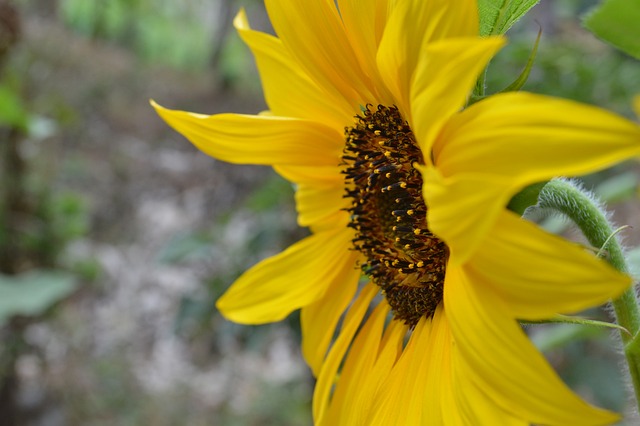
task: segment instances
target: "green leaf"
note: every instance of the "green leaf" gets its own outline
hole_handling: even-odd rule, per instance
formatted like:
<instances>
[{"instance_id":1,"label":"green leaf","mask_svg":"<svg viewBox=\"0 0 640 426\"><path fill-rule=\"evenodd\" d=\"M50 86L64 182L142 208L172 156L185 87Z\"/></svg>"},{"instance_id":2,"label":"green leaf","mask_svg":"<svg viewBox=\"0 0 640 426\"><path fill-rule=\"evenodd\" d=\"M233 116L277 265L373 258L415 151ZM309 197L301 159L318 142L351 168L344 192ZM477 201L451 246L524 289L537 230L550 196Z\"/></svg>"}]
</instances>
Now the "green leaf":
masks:
<instances>
[{"instance_id":1,"label":"green leaf","mask_svg":"<svg viewBox=\"0 0 640 426\"><path fill-rule=\"evenodd\" d=\"M15 315L36 316L43 313L54 304L66 297L77 287L77 283L73 275L63 272L42 270L25 273L17 276L0 275L0 325L4 324L9 318Z\"/></svg>"},{"instance_id":2,"label":"green leaf","mask_svg":"<svg viewBox=\"0 0 640 426\"><path fill-rule=\"evenodd\" d=\"M617 48L634 57L640 60L640 2L629 0L606 0L599 6L584 16L583 25L601 39L611 44Z\"/></svg>"},{"instance_id":3,"label":"green leaf","mask_svg":"<svg viewBox=\"0 0 640 426\"><path fill-rule=\"evenodd\" d=\"M480 20L480 34L484 36L489 35L497 35L506 33L511 27L516 22L521 18L534 6L540 1L538 0L479 0L478 5Z\"/></svg>"}]
</instances>

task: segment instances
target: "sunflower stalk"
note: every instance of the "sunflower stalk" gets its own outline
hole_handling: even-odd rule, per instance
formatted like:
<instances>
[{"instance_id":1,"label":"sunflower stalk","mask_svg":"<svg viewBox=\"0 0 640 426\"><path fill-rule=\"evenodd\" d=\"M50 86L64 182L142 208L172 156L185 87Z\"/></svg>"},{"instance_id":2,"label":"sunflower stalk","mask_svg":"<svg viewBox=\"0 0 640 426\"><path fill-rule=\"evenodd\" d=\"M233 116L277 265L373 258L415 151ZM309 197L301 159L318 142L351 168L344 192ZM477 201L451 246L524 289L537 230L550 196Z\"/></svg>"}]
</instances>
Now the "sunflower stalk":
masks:
<instances>
[{"instance_id":1,"label":"sunflower stalk","mask_svg":"<svg viewBox=\"0 0 640 426\"><path fill-rule=\"evenodd\" d=\"M550 210L555 212L559 212L571 219L581 230L591 245L600 248L599 252L614 268L623 273L629 274L627 263L623 250L616 236L616 230L609 221L606 212L593 196L569 180L561 179L554 179L547 183L540 192L536 209ZM634 286L632 286L617 299L612 302L618 324L630 333L621 332L621 337L624 347L624 351L633 383L638 407L640 407L640 312Z\"/></svg>"}]
</instances>

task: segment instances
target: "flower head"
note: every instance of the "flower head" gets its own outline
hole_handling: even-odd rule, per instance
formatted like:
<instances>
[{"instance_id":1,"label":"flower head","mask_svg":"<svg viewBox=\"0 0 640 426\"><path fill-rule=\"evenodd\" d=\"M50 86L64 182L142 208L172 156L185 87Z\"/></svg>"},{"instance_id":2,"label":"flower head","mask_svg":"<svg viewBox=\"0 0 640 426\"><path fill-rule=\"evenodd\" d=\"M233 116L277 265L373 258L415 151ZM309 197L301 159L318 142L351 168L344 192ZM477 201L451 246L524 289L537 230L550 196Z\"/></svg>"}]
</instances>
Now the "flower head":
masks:
<instances>
[{"instance_id":1,"label":"flower head","mask_svg":"<svg viewBox=\"0 0 640 426\"><path fill-rule=\"evenodd\" d=\"M478 38L477 4L472 0L337 1L265 0L277 37L250 29L243 11L236 16L235 27L254 53L270 113L255 116L227 114L209 116L169 110L153 104L164 119L206 153L225 161L269 165L295 185L299 225L309 227L313 234L252 268L237 280L216 305L228 319L246 324L276 321L301 308L304 356L318 379L314 397L314 418L317 424L373 425L442 424L602 424L616 420L616 415L587 405L567 388L529 341L516 320L538 320L600 304L622 292L631 281L580 247L549 234L505 209L511 197L528 185L560 175L578 175L600 169L640 152L640 131L637 125L591 106L525 93L499 94L465 108L466 102L479 73L506 41L501 37ZM369 283L357 289L362 273ZM332 343L336 328L344 314L337 339Z\"/></svg>"}]
</instances>

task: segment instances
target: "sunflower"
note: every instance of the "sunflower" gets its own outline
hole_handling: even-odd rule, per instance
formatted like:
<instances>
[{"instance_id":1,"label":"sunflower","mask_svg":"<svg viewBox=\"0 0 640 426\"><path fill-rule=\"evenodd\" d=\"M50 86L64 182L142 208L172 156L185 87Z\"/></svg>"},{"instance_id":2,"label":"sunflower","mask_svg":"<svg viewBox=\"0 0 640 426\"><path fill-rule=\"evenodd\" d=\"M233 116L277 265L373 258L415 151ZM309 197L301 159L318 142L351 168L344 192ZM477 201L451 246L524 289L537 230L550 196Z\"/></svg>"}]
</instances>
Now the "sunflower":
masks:
<instances>
[{"instance_id":1,"label":"sunflower","mask_svg":"<svg viewBox=\"0 0 640 426\"><path fill-rule=\"evenodd\" d=\"M567 388L528 339L517 320L540 320L603 303L628 287L631 281L579 246L548 233L506 209L510 199L524 187L560 175L579 175L606 167L640 152L640 129L636 124L597 108L527 93L499 94L468 106L469 95L481 71L505 42L504 37L478 37L477 4L470 0L337 0L265 0L277 37L251 29L242 10L234 25L255 56L269 110L259 115L220 114L211 116L166 109L153 103L161 118L207 154L227 162L269 165L295 185L299 225L310 228L312 234L245 272L216 303L221 313L232 321L249 324L278 321L300 308L304 356L317 379L313 402L314 422L321 425L560 424L607 424L619 418L615 414L588 405Z\"/></svg>"}]
</instances>

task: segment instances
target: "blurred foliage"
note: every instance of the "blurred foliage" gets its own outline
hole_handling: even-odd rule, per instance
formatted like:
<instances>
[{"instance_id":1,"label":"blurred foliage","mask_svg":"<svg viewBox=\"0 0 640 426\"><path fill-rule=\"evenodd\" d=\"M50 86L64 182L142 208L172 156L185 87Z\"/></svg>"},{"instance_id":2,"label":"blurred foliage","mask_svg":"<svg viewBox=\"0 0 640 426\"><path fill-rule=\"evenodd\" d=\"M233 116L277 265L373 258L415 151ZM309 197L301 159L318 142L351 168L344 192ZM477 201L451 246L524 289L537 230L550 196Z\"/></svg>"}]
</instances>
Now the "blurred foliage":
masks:
<instances>
[{"instance_id":1,"label":"blurred foliage","mask_svg":"<svg viewBox=\"0 0 640 426\"><path fill-rule=\"evenodd\" d=\"M287 246L291 241L286 238L289 232L283 225L278 226L284 210L292 211L293 189L290 183L274 173L262 186L256 188L245 200L242 206L235 206L208 229L178 234L165 247L159 255L160 261L168 263L178 263L203 258L215 259L216 264L224 265L224 269L206 280L204 289L195 293L183 296L180 312L176 320L176 330L183 335L190 335L209 332L212 317L217 318L215 322L219 327L216 332L228 333L240 339L258 342L262 333L258 329L270 326L249 327L245 326L241 327L221 319L215 308L214 301L220 297L229 285L247 269L247 265L259 261L264 253L276 253ZM246 232L247 236L239 247L229 244L228 240L238 218L238 210L250 215L250 220L239 218L250 227ZM298 313L292 315L285 321L299 334Z\"/></svg>"},{"instance_id":2,"label":"blurred foliage","mask_svg":"<svg viewBox=\"0 0 640 426\"><path fill-rule=\"evenodd\" d=\"M214 302L247 267L303 237L305 231L295 230L290 213L293 209L293 187L275 174L243 200L215 217L209 226L181 231L158 253L157 261L166 265L198 265L193 274L202 279L200 288L183 294L174 324L176 334L189 343L204 342L207 360L219 358L226 347L238 347L257 354L269 346L270 331L284 326L299 334L299 313L291 314L284 323L251 327L229 323L216 311ZM252 390L260 396L248 406L237 410L229 400L214 410L216 418L210 418L212 410L180 386L155 395L143 389L133 373L126 346L119 354L96 359L90 349L83 353L73 353L73 346L68 354L72 368L64 379L63 405L70 424L121 425L154 424L294 425L309 424L310 383L261 383ZM222 0L58 0L57 16L79 36L105 40L132 51L148 63L173 66L202 74L210 72L216 44L221 46L221 56L215 70L229 87L260 87L248 49L232 31L220 38L216 33L225 20L216 11ZM27 308L38 315L67 294L61 269L96 278L100 267L92 260L72 260L65 256L65 248L78 239L95 237L89 227L87 196L56 187L56 167L48 163L55 151L48 138L82 115L60 102L52 116L25 97L25 69L39 70L37 66L11 71L0 84L0 125L19 128L24 132L24 150L31 153L29 175L24 181L25 192L34 207L20 238L20 246L47 254L58 271L49 276L53 285L41 293L35 288L47 278L38 272L0 282L0 300L6 285L24 284L38 294ZM640 91L637 63L581 31L576 17L596 1L558 0L553 2L555 28L544 27L540 48L524 90L569 98L607 107L630 116L630 98ZM577 325L549 324L527 327L535 341L572 387L609 408L620 409L624 391L609 331ZM492 61L487 78L489 94L501 90L522 71L534 44L538 26L525 19L509 30L510 44ZM586 183L608 202L638 201L638 173L623 167L587 178ZM10 311L16 313L26 302L18 296ZM77 157L77 167L91 168L91 160ZM95 334L94 326L74 323L73 327ZM640 272L640 249L632 251L631 256ZM88 102L101 102L103 96L92 96L87 103L88 110L96 107ZM261 1L234 2L233 14L241 4L252 5ZM593 316L607 320L600 311ZM109 91L111 82L105 82L104 89Z\"/></svg>"},{"instance_id":3,"label":"blurred foliage","mask_svg":"<svg viewBox=\"0 0 640 426\"><path fill-rule=\"evenodd\" d=\"M489 67L486 79L489 93L494 93L503 89L506 82L512 81L525 67L530 53L535 43L537 30L542 29L542 37L532 70L523 90L565 98L605 107L634 118L631 108L631 100L635 94L640 93L640 78L638 78L638 62L601 42L591 35L578 27L577 16L586 11L592 2L564 0L551 3L554 18L554 26L546 27L531 21L522 21L507 34L509 43L492 61Z\"/></svg>"},{"instance_id":4,"label":"blurred foliage","mask_svg":"<svg viewBox=\"0 0 640 426\"><path fill-rule=\"evenodd\" d=\"M33 317L42 315L53 305L70 294L76 287L76 280L72 274L59 271L52 271L40 270L38 271L31 271L16 276L0 275L0 327L4 325L8 319L16 315Z\"/></svg>"},{"instance_id":5,"label":"blurred foliage","mask_svg":"<svg viewBox=\"0 0 640 426\"><path fill-rule=\"evenodd\" d=\"M230 31L233 14L242 6L252 6L253 1L220 0L214 1L186 0L178 2L169 0L60 0L59 12L63 21L73 29L86 36L113 41L133 49L140 58L151 63L162 64L189 70L203 70L212 65L217 66L224 84L248 83L255 87L255 74L251 69L251 60L247 49L235 33Z\"/></svg>"},{"instance_id":6,"label":"blurred foliage","mask_svg":"<svg viewBox=\"0 0 640 426\"><path fill-rule=\"evenodd\" d=\"M560 375L572 388L580 392L587 400L615 411L622 412L626 409L626 394L623 375L619 367L619 360L612 349L617 345L610 332L598 327L568 324L549 324L530 328L530 334L533 344L544 352L549 360L554 364ZM590 314L606 318L600 313L591 309Z\"/></svg>"},{"instance_id":7,"label":"blurred foliage","mask_svg":"<svg viewBox=\"0 0 640 426\"><path fill-rule=\"evenodd\" d=\"M598 37L637 59L640 59L640 21L640 2L636 1L620 0L606 0L587 14L584 18L584 25Z\"/></svg>"},{"instance_id":8,"label":"blurred foliage","mask_svg":"<svg viewBox=\"0 0 640 426\"><path fill-rule=\"evenodd\" d=\"M0 125L17 128L22 131L26 131L28 126L29 115L22 99L21 99L20 95L14 87L5 83L0 83Z\"/></svg>"},{"instance_id":9,"label":"blurred foliage","mask_svg":"<svg viewBox=\"0 0 640 426\"><path fill-rule=\"evenodd\" d=\"M638 64L626 56L596 43L587 36L581 34L581 39L570 37L563 39L550 39L543 33L541 44L532 70L523 90L581 101L587 103L605 106L632 118L631 101L634 94L640 93L640 80L637 76ZM526 64L528 56L535 41L535 33L525 33L512 37L508 46L496 56L490 65L487 80L490 94L504 88L504 82L512 80Z\"/></svg>"},{"instance_id":10,"label":"blurred foliage","mask_svg":"<svg viewBox=\"0 0 640 426\"><path fill-rule=\"evenodd\" d=\"M212 37L212 30L203 19L199 19L203 8L203 2L190 1L140 0L61 0L59 10L62 18L70 27L87 36L110 40L134 47L136 53L146 60L178 67L202 69L208 65L212 52L209 41Z\"/></svg>"}]
</instances>

